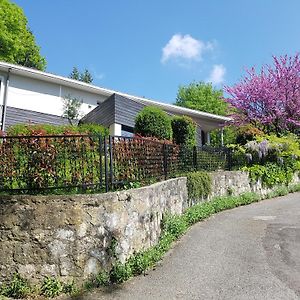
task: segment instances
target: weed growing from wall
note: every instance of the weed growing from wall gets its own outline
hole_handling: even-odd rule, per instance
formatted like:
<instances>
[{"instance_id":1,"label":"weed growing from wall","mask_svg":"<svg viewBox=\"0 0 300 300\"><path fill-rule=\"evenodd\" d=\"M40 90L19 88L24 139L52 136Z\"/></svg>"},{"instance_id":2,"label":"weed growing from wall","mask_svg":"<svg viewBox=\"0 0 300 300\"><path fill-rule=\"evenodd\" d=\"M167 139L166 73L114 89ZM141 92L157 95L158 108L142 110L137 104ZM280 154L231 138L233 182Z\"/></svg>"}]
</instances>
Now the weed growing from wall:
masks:
<instances>
[{"instance_id":1,"label":"weed growing from wall","mask_svg":"<svg viewBox=\"0 0 300 300\"><path fill-rule=\"evenodd\" d=\"M191 172L187 174L187 180L188 196L190 201L194 201L197 202L200 200L207 198L210 193L211 193L212 182L211 177L207 172L199 171L197 172Z\"/></svg>"}]
</instances>

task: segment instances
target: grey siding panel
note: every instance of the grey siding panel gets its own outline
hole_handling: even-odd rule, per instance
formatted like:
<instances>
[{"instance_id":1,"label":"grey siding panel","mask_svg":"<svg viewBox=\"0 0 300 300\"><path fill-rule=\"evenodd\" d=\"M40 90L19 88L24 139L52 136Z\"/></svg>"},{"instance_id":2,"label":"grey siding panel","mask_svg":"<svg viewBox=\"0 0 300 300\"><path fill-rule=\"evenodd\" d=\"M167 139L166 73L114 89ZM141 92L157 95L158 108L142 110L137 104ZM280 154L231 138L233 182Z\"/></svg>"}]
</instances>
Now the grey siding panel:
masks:
<instances>
[{"instance_id":1,"label":"grey siding panel","mask_svg":"<svg viewBox=\"0 0 300 300\"><path fill-rule=\"evenodd\" d=\"M26 124L30 123L31 124L40 124L61 125L68 125L69 123L68 119L58 116L27 110L11 107L7 107L7 110L5 126L7 128L12 125L25 123Z\"/></svg>"},{"instance_id":2,"label":"grey siding panel","mask_svg":"<svg viewBox=\"0 0 300 300\"><path fill-rule=\"evenodd\" d=\"M108 126L115 122L115 94L106 99L103 103L100 104L80 120L81 123L93 123L100 124L106 126Z\"/></svg>"},{"instance_id":3,"label":"grey siding panel","mask_svg":"<svg viewBox=\"0 0 300 300\"><path fill-rule=\"evenodd\" d=\"M145 107L145 105L137 102L135 101L119 95L115 95L115 122L119 124L125 125L130 127L134 127L135 123L135 118L138 113Z\"/></svg>"},{"instance_id":4,"label":"grey siding panel","mask_svg":"<svg viewBox=\"0 0 300 300\"><path fill-rule=\"evenodd\" d=\"M135 124L135 118L138 113L147 105L117 94L114 94L107 99L84 117L82 118L80 122L85 123L95 123L104 125L108 126L115 123L127 126L133 128ZM170 116L175 115L169 112L165 112Z\"/></svg>"},{"instance_id":5,"label":"grey siding panel","mask_svg":"<svg viewBox=\"0 0 300 300\"><path fill-rule=\"evenodd\" d=\"M134 121L136 116L145 105L134 101L134 100L115 94L112 95L102 103L97 106L97 107L84 117L82 118L81 123L95 123L104 125L108 126L114 123L125 125L130 127L134 127Z\"/></svg>"}]
</instances>

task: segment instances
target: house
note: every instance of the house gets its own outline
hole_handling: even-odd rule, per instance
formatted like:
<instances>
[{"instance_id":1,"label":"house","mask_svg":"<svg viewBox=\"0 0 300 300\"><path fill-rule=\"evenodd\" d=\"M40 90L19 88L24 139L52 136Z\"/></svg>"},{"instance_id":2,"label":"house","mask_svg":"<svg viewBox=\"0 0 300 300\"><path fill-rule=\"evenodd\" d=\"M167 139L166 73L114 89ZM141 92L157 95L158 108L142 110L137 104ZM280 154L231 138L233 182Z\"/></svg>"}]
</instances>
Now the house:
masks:
<instances>
[{"instance_id":1,"label":"house","mask_svg":"<svg viewBox=\"0 0 300 300\"><path fill-rule=\"evenodd\" d=\"M47 124L67 124L68 120L61 117L63 113L63 99L67 97L73 97L82 100L81 111L81 122L90 123L97 123L109 127L111 135L131 135L133 131L135 117L142 108L150 105L159 107L171 115L186 115L191 117L197 124L197 139L199 144L209 143L209 132L214 129L221 128L230 119L226 117L198 111L160 102L155 101L103 88L68 78L32 69L3 62L0 62L0 124L3 131L9 126L20 123Z\"/></svg>"}]
</instances>

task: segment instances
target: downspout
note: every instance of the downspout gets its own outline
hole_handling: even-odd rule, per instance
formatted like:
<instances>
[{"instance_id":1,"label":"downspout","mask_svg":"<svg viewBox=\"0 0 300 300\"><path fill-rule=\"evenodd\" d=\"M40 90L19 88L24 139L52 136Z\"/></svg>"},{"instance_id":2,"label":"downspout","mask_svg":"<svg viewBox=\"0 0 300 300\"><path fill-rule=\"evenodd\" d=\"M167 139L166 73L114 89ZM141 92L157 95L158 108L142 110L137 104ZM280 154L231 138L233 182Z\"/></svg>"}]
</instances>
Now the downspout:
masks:
<instances>
[{"instance_id":1,"label":"downspout","mask_svg":"<svg viewBox=\"0 0 300 300\"><path fill-rule=\"evenodd\" d=\"M10 75L11 68L8 69L8 70L6 82L4 92L3 106L2 110L1 123L1 131L4 131L5 129L6 112L7 110L7 97L9 85Z\"/></svg>"}]
</instances>

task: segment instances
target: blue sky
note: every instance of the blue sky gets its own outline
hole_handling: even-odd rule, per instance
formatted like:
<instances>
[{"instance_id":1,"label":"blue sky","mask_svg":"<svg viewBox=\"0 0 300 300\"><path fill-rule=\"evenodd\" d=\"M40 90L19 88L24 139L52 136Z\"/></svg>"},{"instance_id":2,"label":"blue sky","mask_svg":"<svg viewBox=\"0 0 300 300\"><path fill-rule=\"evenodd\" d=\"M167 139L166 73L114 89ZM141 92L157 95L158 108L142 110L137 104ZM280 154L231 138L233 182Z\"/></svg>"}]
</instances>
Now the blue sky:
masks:
<instances>
[{"instance_id":1,"label":"blue sky","mask_svg":"<svg viewBox=\"0 0 300 300\"><path fill-rule=\"evenodd\" d=\"M245 68L270 63L272 54L293 54L300 50L300 0L283 0L188 0L184 1L158 0L113 0L109 1L99 0L50 0L14 0L24 11L41 50L47 61L47 72L68 76L74 65L80 69L88 68L94 76L94 84L124 92L170 103L174 103L179 85L185 85L193 81L213 81L215 86L231 85L240 80Z\"/></svg>"}]
</instances>

